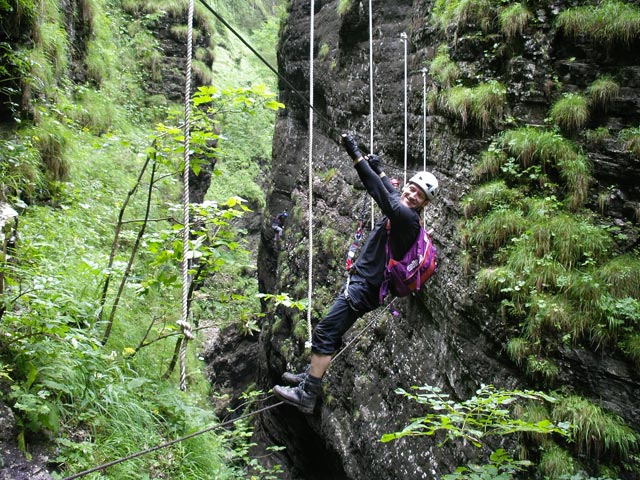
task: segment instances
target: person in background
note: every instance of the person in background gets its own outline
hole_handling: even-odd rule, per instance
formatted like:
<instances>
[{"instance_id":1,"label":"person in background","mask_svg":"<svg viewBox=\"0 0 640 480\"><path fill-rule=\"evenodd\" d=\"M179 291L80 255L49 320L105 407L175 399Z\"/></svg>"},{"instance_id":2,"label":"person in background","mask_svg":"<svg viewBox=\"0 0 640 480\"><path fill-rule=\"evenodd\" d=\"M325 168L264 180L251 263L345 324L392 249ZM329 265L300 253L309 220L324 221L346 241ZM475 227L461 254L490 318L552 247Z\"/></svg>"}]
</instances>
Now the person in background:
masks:
<instances>
[{"instance_id":1,"label":"person in background","mask_svg":"<svg viewBox=\"0 0 640 480\"><path fill-rule=\"evenodd\" d=\"M410 179L401 192L397 191L383 171L379 158L375 155L363 156L352 138L344 133L341 141L367 191L380 208L383 214L370 233L357 259L350 270L345 284L326 315L316 326L313 331L310 363L304 373L285 372L282 377L287 386L274 386L273 392L277 398L288 404L295 406L302 412L308 414L313 412L321 386L322 379L334 354L341 344L342 337L359 317L381 306L380 287L384 279L387 237L393 258L402 258L416 240L420 230L422 211L438 193L438 182L434 175L428 172L419 172Z\"/></svg>"},{"instance_id":2,"label":"person in background","mask_svg":"<svg viewBox=\"0 0 640 480\"><path fill-rule=\"evenodd\" d=\"M274 219L272 224L272 228L275 233L274 236L274 242L278 242L278 241L282 235L288 217L288 213L286 209L284 211L277 214Z\"/></svg>"}]
</instances>

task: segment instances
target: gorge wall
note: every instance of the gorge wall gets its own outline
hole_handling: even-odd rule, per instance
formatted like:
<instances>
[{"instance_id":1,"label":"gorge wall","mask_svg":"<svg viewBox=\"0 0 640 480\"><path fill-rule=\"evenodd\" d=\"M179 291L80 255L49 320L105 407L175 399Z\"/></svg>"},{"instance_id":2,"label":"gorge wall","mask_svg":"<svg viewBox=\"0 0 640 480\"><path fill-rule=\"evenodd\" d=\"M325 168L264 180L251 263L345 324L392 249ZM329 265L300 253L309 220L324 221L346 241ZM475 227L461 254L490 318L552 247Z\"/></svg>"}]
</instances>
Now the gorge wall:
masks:
<instances>
[{"instance_id":1,"label":"gorge wall","mask_svg":"<svg viewBox=\"0 0 640 480\"><path fill-rule=\"evenodd\" d=\"M393 390L423 384L438 386L458 400L468 398L483 383L502 388L528 388L532 386L503 350L508 327L494 304L476 289L473 276L461 268L458 225L462 216L461 200L473 185L472 168L481 150L488 146L496 130L461 126L460 122L431 109L426 120L426 166L440 179L441 195L425 213L439 254L438 271L418 297L397 301L398 318L383 312L376 322L332 364L325 378L326 388L314 416L305 416L284 405L262 415L256 432L261 441L288 447L277 460L288 466L287 477L306 479L417 478L435 479L480 454L467 445L448 443L439 448L433 437L414 437L381 444L380 435L400 430L422 411ZM404 45L399 35L408 34L408 174L421 168L423 160L422 71L443 41L449 45L451 54L468 78L500 80L507 88L507 113L519 125L543 125L552 100L561 94L552 87L561 80L562 92L583 89L601 73L613 72L623 80L618 100L601 123L612 129L638 125L640 76L638 38L628 47L609 52L584 40L569 41L553 28L553 18L565 5L561 2L536 2L530 8L535 18L519 38L507 42L498 34L441 33L427 21L433 5L431 1L403 0L373 3L374 123L374 149L386 164L398 167L389 173L402 179L404 139ZM339 16L338 1L315 1L314 105L323 117L315 116L313 149L314 283L313 308L315 322L328 307L343 281L344 256L355 229L364 193L348 158L336 143L339 132L352 132L364 150L369 150L369 43L367 2L351 1L349 10ZM306 298L308 207L307 203L308 107L287 84L280 82L280 99L287 107L278 117L274 136L271 187L264 218L258 265L261 292L286 292L293 298ZM640 382L634 366L615 356L574 346L562 350L557 360L562 367L558 383L620 415L636 432L640 427ZM265 318L258 346L258 383L264 390L272 387L287 368L302 368L308 359L304 349L306 314L280 307ZM628 226L638 221L628 214L637 208L640 191L636 183L640 162L610 143L588 153L596 180L588 205L595 205L595 189L612 188L609 216ZM309 1L293 0L280 39L278 70L306 97L309 92ZM282 248L274 249L269 219L286 207L291 212ZM345 343L365 327L367 316L345 337ZM632 237L629 248L637 247L637 237Z\"/></svg>"}]
</instances>

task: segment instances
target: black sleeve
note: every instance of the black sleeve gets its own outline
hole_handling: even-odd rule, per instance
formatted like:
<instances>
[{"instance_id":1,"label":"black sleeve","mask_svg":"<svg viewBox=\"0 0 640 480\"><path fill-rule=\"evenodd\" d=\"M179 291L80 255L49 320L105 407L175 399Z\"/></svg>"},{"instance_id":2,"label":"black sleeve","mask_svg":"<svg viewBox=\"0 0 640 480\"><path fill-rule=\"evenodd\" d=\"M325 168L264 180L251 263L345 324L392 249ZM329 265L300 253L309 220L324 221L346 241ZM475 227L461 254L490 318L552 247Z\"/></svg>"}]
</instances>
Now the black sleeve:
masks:
<instances>
[{"instance_id":1,"label":"black sleeve","mask_svg":"<svg viewBox=\"0 0 640 480\"><path fill-rule=\"evenodd\" d=\"M368 193L369 193L385 215L391 220L392 228L394 223L404 223L411 222L414 216L414 212L400 203L400 195L392 185L386 176L382 178L386 179L386 183L373 171L367 162L364 160L357 163L355 167Z\"/></svg>"},{"instance_id":2,"label":"black sleeve","mask_svg":"<svg viewBox=\"0 0 640 480\"><path fill-rule=\"evenodd\" d=\"M392 185L387 175L381 178L381 179L383 183L388 192L392 193L396 192L397 194L397 189Z\"/></svg>"}]
</instances>

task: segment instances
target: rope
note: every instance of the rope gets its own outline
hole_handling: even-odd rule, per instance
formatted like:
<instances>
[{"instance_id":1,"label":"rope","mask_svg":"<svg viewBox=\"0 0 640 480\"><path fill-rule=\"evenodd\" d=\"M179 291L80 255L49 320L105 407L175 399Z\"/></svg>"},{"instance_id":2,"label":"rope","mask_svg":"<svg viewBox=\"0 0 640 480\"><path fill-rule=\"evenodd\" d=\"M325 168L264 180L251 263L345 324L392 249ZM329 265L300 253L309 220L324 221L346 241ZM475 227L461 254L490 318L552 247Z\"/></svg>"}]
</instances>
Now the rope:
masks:
<instances>
[{"instance_id":1,"label":"rope","mask_svg":"<svg viewBox=\"0 0 640 480\"><path fill-rule=\"evenodd\" d=\"M309 233L308 272L307 324L308 338L304 348L311 348L312 342L312 301L313 279L313 125L314 117L313 113L314 85L314 63L313 59L314 49L314 21L315 15L314 0L311 0L310 11L310 58L309 63L310 67L309 78L309 134L308 177L308 229Z\"/></svg>"},{"instance_id":2,"label":"rope","mask_svg":"<svg viewBox=\"0 0 640 480\"><path fill-rule=\"evenodd\" d=\"M183 216L182 242L183 246L181 270L182 280L182 300L181 319L176 323L182 330L184 337L181 343L179 355L180 367L180 389L186 392L186 352L188 341L194 338L188 319L188 302L189 282L188 269L189 233L189 181L190 159L190 100L192 57L193 29L192 30L194 7L193 0L189 0L187 26L187 47L185 83L185 110L184 133L183 190L182 200Z\"/></svg>"},{"instance_id":3,"label":"rope","mask_svg":"<svg viewBox=\"0 0 640 480\"><path fill-rule=\"evenodd\" d=\"M407 182L407 161L408 139L408 134L407 93L407 36L405 32L401 32L401 38L404 44L404 184L408 183Z\"/></svg>"},{"instance_id":4,"label":"rope","mask_svg":"<svg viewBox=\"0 0 640 480\"><path fill-rule=\"evenodd\" d=\"M423 81L423 171L426 171L426 153L427 149L426 138L426 125L427 121L426 100L426 77L427 69L423 67L422 71ZM423 209L423 224L427 225L426 224L426 209Z\"/></svg>"},{"instance_id":5,"label":"rope","mask_svg":"<svg viewBox=\"0 0 640 480\"><path fill-rule=\"evenodd\" d=\"M374 142L373 138L374 134L374 98L373 93L374 89L373 84L373 23L372 0L369 0L368 7L369 5L369 79L370 101L370 152L374 152ZM374 201L372 197L370 201L371 213L371 229L373 229L375 224L374 211Z\"/></svg>"},{"instance_id":6,"label":"rope","mask_svg":"<svg viewBox=\"0 0 640 480\"><path fill-rule=\"evenodd\" d=\"M125 461L139 457L157 450L171 446L178 443L200 435L236 422L243 419L263 412L281 405L285 402L280 402L275 404L271 405L220 424L214 425L171 441L152 447L109 462L105 463L84 471L79 472L70 476L64 478L61 480L73 480L94 472L100 471Z\"/></svg>"}]
</instances>

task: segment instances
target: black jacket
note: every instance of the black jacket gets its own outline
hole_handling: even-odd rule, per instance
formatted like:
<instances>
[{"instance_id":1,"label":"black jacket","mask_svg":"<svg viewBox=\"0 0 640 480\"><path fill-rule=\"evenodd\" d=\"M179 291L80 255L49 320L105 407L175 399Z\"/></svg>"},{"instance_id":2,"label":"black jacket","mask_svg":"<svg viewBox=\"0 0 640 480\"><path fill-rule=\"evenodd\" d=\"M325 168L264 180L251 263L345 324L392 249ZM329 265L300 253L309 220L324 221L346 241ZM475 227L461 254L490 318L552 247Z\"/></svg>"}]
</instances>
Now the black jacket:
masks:
<instances>
[{"instance_id":1,"label":"black jacket","mask_svg":"<svg viewBox=\"0 0 640 480\"><path fill-rule=\"evenodd\" d=\"M387 238L386 222L390 219L390 245L393 258L400 259L407 251L415 241L420 229L420 217L418 213L400 203L400 194L391 184L386 176L381 179L371 168L366 160L362 160L355 165L356 170L366 189L384 214L375 224L366 241L354 265L358 273L367 279L370 284L378 286L382 283L386 261L385 247Z\"/></svg>"}]
</instances>

